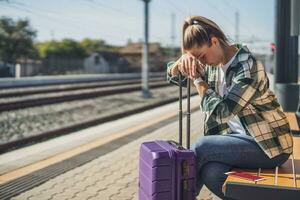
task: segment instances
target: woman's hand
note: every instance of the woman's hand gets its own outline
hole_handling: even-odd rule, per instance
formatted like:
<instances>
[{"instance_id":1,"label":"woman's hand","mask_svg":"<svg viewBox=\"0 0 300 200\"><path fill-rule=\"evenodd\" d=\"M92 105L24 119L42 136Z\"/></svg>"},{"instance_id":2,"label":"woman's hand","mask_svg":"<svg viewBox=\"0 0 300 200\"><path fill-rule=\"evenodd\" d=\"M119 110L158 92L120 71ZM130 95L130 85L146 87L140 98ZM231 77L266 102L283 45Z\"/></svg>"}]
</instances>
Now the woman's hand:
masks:
<instances>
[{"instance_id":1,"label":"woman's hand","mask_svg":"<svg viewBox=\"0 0 300 200\"><path fill-rule=\"evenodd\" d=\"M170 74L174 76L178 75L180 73L185 76L187 76L193 80L196 88L201 98L203 96L205 92L208 88L208 84L204 81L197 82L199 81L194 79L198 79L200 76L200 79L204 80L205 72L205 67L199 60L192 56L187 54L184 54L168 69Z\"/></svg>"},{"instance_id":2,"label":"woman's hand","mask_svg":"<svg viewBox=\"0 0 300 200\"><path fill-rule=\"evenodd\" d=\"M169 72L172 76L178 75L179 73L179 72L183 75L188 77L194 80L200 77L204 78L205 69L204 71L205 66L197 59L193 56L186 54L184 54L170 67Z\"/></svg>"},{"instance_id":3,"label":"woman's hand","mask_svg":"<svg viewBox=\"0 0 300 200\"><path fill-rule=\"evenodd\" d=\"M186 54L185 54L180 58L180 62L178 66L178 69L183 75L188 77L194 80L200 77L204 78L204 70L205 66L197 59L193 56Z\"/></svg>"}]
</instances>

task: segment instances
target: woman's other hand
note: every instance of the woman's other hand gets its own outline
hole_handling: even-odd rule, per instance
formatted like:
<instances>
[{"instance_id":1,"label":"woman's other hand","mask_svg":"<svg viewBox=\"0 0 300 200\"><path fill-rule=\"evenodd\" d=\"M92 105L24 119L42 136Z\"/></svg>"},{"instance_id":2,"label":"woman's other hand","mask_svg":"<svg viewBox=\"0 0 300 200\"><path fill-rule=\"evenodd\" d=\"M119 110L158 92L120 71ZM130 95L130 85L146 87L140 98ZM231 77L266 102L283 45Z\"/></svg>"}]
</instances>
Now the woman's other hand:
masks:
<instances>
[{"instance_id":1,"label":"woman's other hand","mask_svg":"<svg viewBox=\"0 0 300 200\"><path fill-rule=\"evenodd\" d=\"M201 77L205 78L204 77L205 69L204 71L205 66L197 59L193 56L186 54L184 54L180 59L179 66L178 64L178 69L183 75L188 77L192 79L195 79Z\"/></svg>"},{"instance_id":2,"label":"woman's other hand","mask_svg":"<svg viewBox=\"0 0 300 200\"><path fill-rule=\"evenodd\" d=\"M205 68L205 66L197 59L193 56L187 54L183 54L169 69L169 73L173 76L175 76L179 74L180 73L184 76L186 76L194 80L195 79L201 76L202 77L204 78Z\"/></svg>"},{"instance_id":3,"label":"woman's other hand","mask_svg":"<svg viewBox=\"0 0 300 200\"><path fill-rule=\"evenodd\" d=\"M184 63L187 56L188 56L187 54L183 54L168 70L168 73L172 75L172 76L176 76L180 73L185 76L187 75L182 69L183 61Z\"/></svg>"}]
</instances>

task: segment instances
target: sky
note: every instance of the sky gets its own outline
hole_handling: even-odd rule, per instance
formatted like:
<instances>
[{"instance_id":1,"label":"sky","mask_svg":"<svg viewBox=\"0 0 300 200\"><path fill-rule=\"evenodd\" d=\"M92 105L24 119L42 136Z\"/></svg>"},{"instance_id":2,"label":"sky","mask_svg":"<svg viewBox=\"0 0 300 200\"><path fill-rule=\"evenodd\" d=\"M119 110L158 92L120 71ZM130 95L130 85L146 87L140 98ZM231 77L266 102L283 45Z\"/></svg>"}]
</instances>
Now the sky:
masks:
<instances>
[{"instance_id":1,"label":"sky","mask_svg":"<svg viewBox=\"0 0 300 200\"><path fill-rule=\"evenodd\" d=\"M101 39L112 45L124 45L130 40L133 42L142 41L144 33L144 2L141 0L0 0L0 16L8 16L14 19L26 18L30 20L30 23L33 29L37 30L36 41L48 41L52 39L59 40L66 38L80 40L84 38ZM274 36L275 0L151 0L149 6L149 42L159 42L164 46L180 46L181 36L181 27L185 18L191 15L200 15L209 18L219 25L232 42L236 42L236 11L239 15L239 21L238 25L239 29L239 42L246 43L256 51L270 52L269 47L270 43L274 41ZM172 15L174 15L174 21L172 24ZM176 40L171 40L173 34Z\"/></svg>"}]
</instances>

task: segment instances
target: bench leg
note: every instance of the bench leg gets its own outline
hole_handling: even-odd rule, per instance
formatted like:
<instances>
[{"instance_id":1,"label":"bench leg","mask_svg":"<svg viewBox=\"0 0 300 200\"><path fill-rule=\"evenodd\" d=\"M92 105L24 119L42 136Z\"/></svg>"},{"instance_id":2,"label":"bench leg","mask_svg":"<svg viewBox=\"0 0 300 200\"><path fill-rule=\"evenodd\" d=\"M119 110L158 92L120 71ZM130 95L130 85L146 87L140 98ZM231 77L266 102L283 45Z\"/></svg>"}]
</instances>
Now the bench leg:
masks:
<instances>
[{"instance_id":1,"label":"bench leg","mask_svg":"<svg viewBox=\"0 0 300 200\"><path fill-rule=\"evenodd\" d=\"M275 171L275 181L274 185L278 185L278 166L276 166Z\"/></svg>"},{"instance_id":2,"label":"bench leg","mask_svg":"<svg viewBox=\"0 0 300 200\"><path fill-rule=\"evenodd\" d=\"M294 187L297 187L296 175L295 166L294 160L294 156L292 153L292 169L293 173Z\"/></svg>"}]
</instances>

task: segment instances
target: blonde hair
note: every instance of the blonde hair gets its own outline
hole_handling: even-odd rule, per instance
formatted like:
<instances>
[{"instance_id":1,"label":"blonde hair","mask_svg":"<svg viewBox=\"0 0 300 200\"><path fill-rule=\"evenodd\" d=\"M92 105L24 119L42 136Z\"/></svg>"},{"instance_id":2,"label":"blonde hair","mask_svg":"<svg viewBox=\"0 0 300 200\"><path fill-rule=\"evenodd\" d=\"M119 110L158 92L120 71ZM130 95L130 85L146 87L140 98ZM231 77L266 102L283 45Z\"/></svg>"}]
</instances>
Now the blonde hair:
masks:
<instances>
[{"instance_id":1,"label":"blonde hair","mask_svg":"<svg viewBox=\"0 0 300 200\"><path fill-rule=\"evenodd\" d=\"M201 46L207 44L209 47L211 44L211 38L214 37L218 38L222 48L223 48L229 45L229 42L225 35L218 25L212 21L204 17L200 16L191 16L187 18L186 18L183 25L182 30L182 43L181 47L182 49L182 53L185 53L185 51L190 49L194 47L195 46Z\"/></svg>"}]
</instances>

